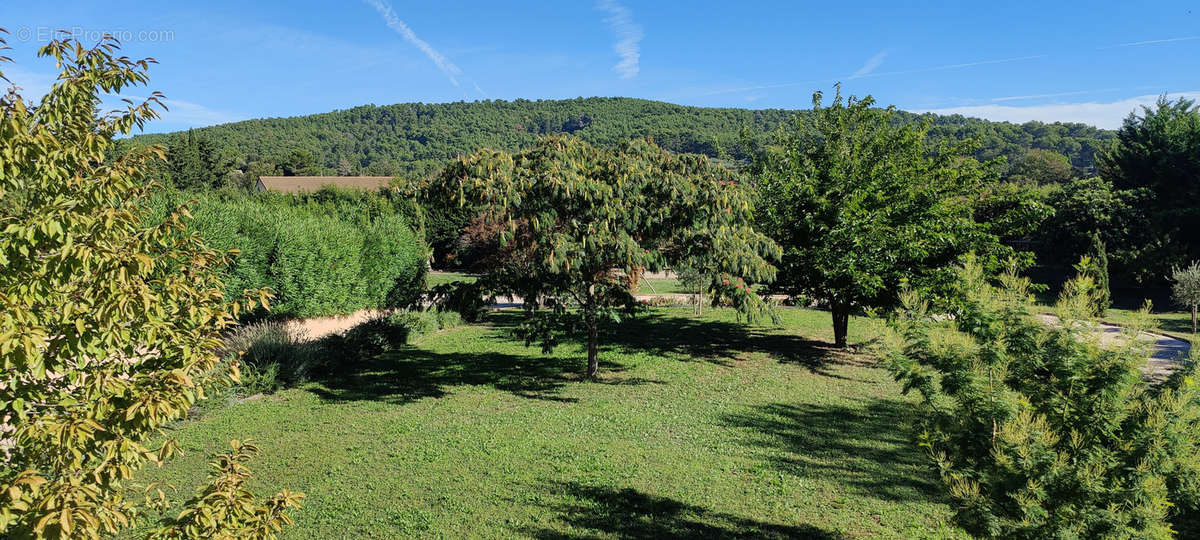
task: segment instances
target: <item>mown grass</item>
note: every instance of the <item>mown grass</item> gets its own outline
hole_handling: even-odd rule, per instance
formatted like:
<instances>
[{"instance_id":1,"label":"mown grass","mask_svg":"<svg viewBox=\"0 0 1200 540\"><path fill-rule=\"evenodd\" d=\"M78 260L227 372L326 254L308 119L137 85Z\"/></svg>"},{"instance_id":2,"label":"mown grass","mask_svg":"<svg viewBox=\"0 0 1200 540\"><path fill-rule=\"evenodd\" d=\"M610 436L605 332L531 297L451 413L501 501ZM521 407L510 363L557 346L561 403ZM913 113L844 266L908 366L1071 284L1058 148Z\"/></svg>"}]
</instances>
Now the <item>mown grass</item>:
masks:
<instances>
[{"instance_id":1,"label":"mown grass","mask_svg":"<svg viewBox=\"0 0 1200 540\"><path fill-rule=\"evenodd\" d=\"M580 382L582 348L569 342L547 357L508 336L516 313L493 313L488 323L429 334L415 345L373 359L338 358L334 374L301 387L237 404L181 426L172 433L188 453L161 469L149 469L143 480L168 480L189 494L205 474L206 455L225 449L228 439L255 438L264 452L253 464L255 488L261 495L285 487L308 494L287 538L495 537L569 538L798 537L960 537L945 524L950 515L924 457L911 443L914 408L885 373L863 355L831 349L827 313L796 309L782 310L783 327L742 326L729 310L713 310L695 319L687 309L661 309L605 331L600 382ZM870 336L870 322L854 320L851 339L861 342Z\"/></svg>"},{"instance_id":2,"label":"mown grass","mask_svg":"<svg viewBox=\"0 0 1200 540\"><path fill-rule=\"evenodd\" d=\"M439 271L437 272L430 272L426 274L426 283L428 288L447 283L458 281L473 282L477 279L475 275L456 272L447 272Z\"/></svg>"},{"instance_id":3,"label":"mown grass","mask_svg":"<svg viewBox=\"0 0 1200 540\"><path fill-rule=\"evenodd\" d=\"M1167 334L1195 342L1196 335L1192 333L1190 313L1180 312L1152 312L1151 317L1156 326L1157 330ZM1103 320L1121 324L1130 321L1136 312L1135 310L1115 309L1108 309Z\"/></svg>"},{"instance_id":4,"label":"mown grass","mask_svg":"<svg viewBox=\"0 0 1200 540\"><path fill-rule=\"evenodd\" d=\"M640 281L637 294L691 294L677 278L647 278Z\"/></svg>"}]
</instances>

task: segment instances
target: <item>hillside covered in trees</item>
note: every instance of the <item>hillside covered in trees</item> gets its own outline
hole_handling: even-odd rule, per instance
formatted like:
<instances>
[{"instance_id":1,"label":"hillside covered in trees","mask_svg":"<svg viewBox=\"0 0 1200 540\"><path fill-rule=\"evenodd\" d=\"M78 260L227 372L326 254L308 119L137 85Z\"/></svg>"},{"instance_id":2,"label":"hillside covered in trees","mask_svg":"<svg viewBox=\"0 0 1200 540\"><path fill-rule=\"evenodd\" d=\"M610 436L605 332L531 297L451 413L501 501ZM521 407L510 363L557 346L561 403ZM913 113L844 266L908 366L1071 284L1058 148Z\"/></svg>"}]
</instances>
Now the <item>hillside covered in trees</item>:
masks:
<instances>
[{"instance_id":1,"label":"hillside covered in trees","mask_svg":"<svg viewBox=\"0 0 1200 540\"><path fill-rule=\"evenodd\" d=\"M168 143L186 154L192 144L208 146L197 159L207 162L207 183L243 183L263 174L357 174L418 176L437 170L450 159L486 146L512 151L533 144L541 135L569 133L597 145L611 146L635 137L651 137L660 145L672 151L704 154L729 163L748 163L767 135L800 111L780 109L701 108L639 99L594 97L563 100L476 101L439 104L407 103L381 106L371 105L300 117L258 119L198 129L193 133L152 134L135 137L133 141ZM1031 149L1048 150L1068 157L1079 175L1094 172L1096 151L1109 147L1114 133L1081 124L1029 122L1021 125L954 116L902 113L895 116L899 122L930 121L930 138L976 139L980 145L976 155L983 160L1003 155L1014 165Z\"/></svg>"}]
</instances>

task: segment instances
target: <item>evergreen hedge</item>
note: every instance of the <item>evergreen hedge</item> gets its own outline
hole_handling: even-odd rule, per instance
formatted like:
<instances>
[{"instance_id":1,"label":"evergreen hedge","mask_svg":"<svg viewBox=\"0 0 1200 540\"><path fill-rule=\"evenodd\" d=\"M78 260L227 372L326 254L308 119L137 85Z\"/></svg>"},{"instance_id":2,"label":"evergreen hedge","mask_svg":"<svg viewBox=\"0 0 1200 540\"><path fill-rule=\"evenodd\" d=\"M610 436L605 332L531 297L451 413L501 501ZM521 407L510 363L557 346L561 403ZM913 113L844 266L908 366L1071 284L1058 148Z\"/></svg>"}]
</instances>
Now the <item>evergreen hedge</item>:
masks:
<instances>
[{"instance_id":1,"label":"evergreen hedge","mask_svg":"<svg viewBox=\"0 0 1200 540\"><path fill-rule=\"evenodd\" d=\"M240 251L225 274L226 295L240 295L243 290L267 287L275 294L270 318L308 317L347 314L360 309L403 307L416 300L424 289L427 249L407 218L379 195L349 195L325 192L320 195L249 194L231 191L199 193L173 192L162 195L155 206L163 213L186 200L193 219L187 222L215 249ZM250 316L260 318L269 315L261 312Z\"/></svg>"}]
</instances>

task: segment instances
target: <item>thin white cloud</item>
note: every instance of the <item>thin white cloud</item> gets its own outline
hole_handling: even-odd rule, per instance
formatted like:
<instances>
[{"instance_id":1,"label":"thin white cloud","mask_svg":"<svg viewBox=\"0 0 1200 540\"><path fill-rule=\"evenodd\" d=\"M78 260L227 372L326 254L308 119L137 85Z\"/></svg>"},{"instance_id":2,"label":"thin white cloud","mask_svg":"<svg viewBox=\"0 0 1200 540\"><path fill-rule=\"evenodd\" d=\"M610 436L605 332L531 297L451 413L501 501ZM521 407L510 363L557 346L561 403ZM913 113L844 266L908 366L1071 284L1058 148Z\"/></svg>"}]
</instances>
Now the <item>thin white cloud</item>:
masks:
<instances>
[{"instance_id":1,"label":"thin white cloud","mask_svg":"<svg viewBox=\"0 0 1200 540\"><path fill-rule=\"evenodd\" d=\"M6 91L10 85L18 87L20 95L26 100L37 100L46 94L57 79L58 73L39 72L30 70L13 63L0 63L0 72L8 79L10 84L5 84L0 80L0 92Z\"/></svg>"},{"instance_id":2,"label":"thin white cloud","mask_svg":"<svg viewBox=\"0 0 1200 540\"><path fill-rule=\"evenodd\" d=\"M613 67L619 76L626 79L635 77L639 73L640 49L640 42L644 36L643 32L640 26L633 22L632 11L612 0L600 0L597 4L597 8L605 11L609 14L604 20L616 35L618 39L612 47L621 60Z\"/></svg>"},{"instance_id":3,"label":"thin white cloud","mask_svg":"<svg viewBox=\"0 0 1200 540\"><path fill-rule=\"evenodd\" d=\"M184 124L195 127L208 126L245 120L244 116L214 109L198 104L180 100L168 99L163 101L168 109L163 114L163 121Z\"/></svg>"},{"instance_id":4,"label":"thin white cloud","mask_svg":"<svg viewBox=\"0 0 1200 540\"><path fill-rule=\"evenodd\" d=\"M1156 44L1195 40L1200 39L1200 36L1188 36L1182 37L1142 41L1116 44L1102 47L1098 49L1103 49L1123 47L1132 47Z\"/></svg>"},{"instance_id":5,"label":"thin white cloud","mask_svg":"<svg viewBox=\"0 0 1200 540\"><path fill-rule=\"evenodd\" d=\"M1001 105L997 104L928 109L915 111L942 114L960 114L964 116L983 118L988 120L1021 123L1029 121L1054 122L1074 122L1087 124L1106 129L1116 129L1131 112L1140 112L1142 106L1152 106L1160 95L1142 95L1111 102L1057 103L1023 106ZM1200 99L1200 90L1170 93L1167 98L1174 99L1182 97L1193 99Z\"/></svg>"},{"instance_id":6,"label":"thin white cloud","mask_svg":"<svg viewBox=\"0 0 1200 540\"><path fill-rule=\"evenodd\" d=\"M1104 89L1098 89L1074 91L1028 95L1008 96L993 98L989 101L995 102L1014 101L1036 99L1041 99L1053 97L1060 97L1110 92L1121 90L1118 88L1108 88Z\"/></svg>"},{"instance_id":7,"label":"thin white cloud","mask_svg":"<svg viewBox=\"0 0 1200 540\"><path fill-rule=\"evenodd\" d=\"M1048 57L1047 53L1036 55L976 61L964 63L942 65L930 67L887 72L872 72L850 78L869 78L921 73L959 69L978 66L1034 60ZM838 82L839 78L830 78L795 82L750 86L735 88L722 89L708 92L702 95L712 95L759 90Z\"/></svg>"},{"instance_id":8,"label":"thin white cloud","mask_svg":"<svg viewBox=\"0 0 1200 540\"><path fill-rule=\"evenodd\" d=\"M847 78L850 79L856 79L867 75L873 72L881 65L888 55L888 50L883 50L878 53L867 60L864 65Z\"/></svg>"},{"instance_id":9,"label":"thin white cloud","mask_svg":"<svg viewBox=\"0 0 1200 540\"><path fill-rule=\"evenodd\" d=\"M201 104L175 99L162 99L161 102L166 106L167 110L160 110L161 118L158 122L169 125L174 129L182 127L202 127L244 120L248 117L233 113L210 108ZM122 94L107 97L104 102L105 109L123 109L128 105L119 99L124 98L137 102L145 101L148 97L135 95Z\"/></svg>"},{"instance_id":10,"label":"thin white cloud","mask_svg":"<svg viewBox=\"0 0 1200 540\"><path fill-rule=\"evenodd\" d=\"M462 70L440 53L427 42L418 37L412 29L397 16L392 7L386 0L363 0L368 4L372 6L384 19L388 27L394 30L424 53L448 78L455 87L461 86L456 78L462 74Z\"/></svg>"}]
</instances>

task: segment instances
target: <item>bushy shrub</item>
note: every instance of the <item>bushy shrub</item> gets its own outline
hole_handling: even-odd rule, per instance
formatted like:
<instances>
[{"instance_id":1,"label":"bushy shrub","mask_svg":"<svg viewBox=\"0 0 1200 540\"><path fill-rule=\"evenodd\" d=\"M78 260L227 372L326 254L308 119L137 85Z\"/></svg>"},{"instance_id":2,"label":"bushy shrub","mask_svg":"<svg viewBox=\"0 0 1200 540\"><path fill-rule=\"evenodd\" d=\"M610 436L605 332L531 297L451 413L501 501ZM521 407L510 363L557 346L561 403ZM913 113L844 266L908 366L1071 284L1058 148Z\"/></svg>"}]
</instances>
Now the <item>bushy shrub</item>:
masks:
<instances>
[{"instance_id":1,"label":"bushy shrub","mask_svg":"<svg viewBox=\"0 0 1200 540\"><path fill-rule=\"evenodd\" d=\"M277 301L274 312L284 317L306 317L349 313L364 307L373 307L366 297L362 271L362 233L351 225L327 217L298 215L295 210L291 212L280 212L280 222L275 235L275 242L267 257L267 285L276 293Z\"/></svg>"},{"instance_id":2,"label":"bushy shrub","mask_svg":"<svg viewBox=\"0 0 1200 540\"><path fill-rule=\"evenodd\" d=\"M392 313L387 316L388 323L394 327L406 329L405 343L410 343L425 335L435 332L440 329L440 322L437 312L433 310L404 310Z\"/></svg>"},{"instance_id":3,"label":"bushy shrub","mask_svg":"<svg viewBox=\"0 0 1200 540\"><path fill-rule=\"evenodd\" d=\"M426 251L404 218L397 215L380 217L365 228L362 251L362 271L367 299L373 305L383 308L394 308L405 307L415 302L423 292Z\"/></svg>"},{"instance_id":4,"label":"bushy shrub","mask_svg":"<svg viewBox=\"0 0 1200 540\"><path fill-rule=\"evenodd\" d=\"M331 335L322 339L318 345L320 358L326 370L332 370L349 363L367 360L411 343L423 336L440 330L463 325L463 319L454 312L442 312L429 310L400 310L375 316L357 325L343 333Z\"/></svg>"},{"instance_id":5,"label":"bushy shrub","mask_svg":"<svg viewBox=\"0 0 1200 540\"><path fill-rule=\"evenodd\" d=\"M459 313L451 311L435 311L439 329L447 329L463 325L466 321Z\"/></svg>"},{"instance_id":6,"label":"bushy shrub","mask_svg":"<svg viewBox=\"0 0 1200 540\"><path fill-rule=\"evenodd\" d=\"M1012 538L1170 538L1173 533L1171 521L1196 508L1200 497L1200 406L1194 364L1183 365L1168 383L1153 387L1141 374L1150 350L1134 328L1104 347L1089 319L1094 300L1084 291L1064 296L1058 305L1059 319L1051 324L1036 317L1027 280L1010 275L1002 277L999 288L985 279L979 265L970 262L959 271L957 308L951 313L929 313L927 301L906 293L885 347L886 362L906 391L917 390L924 399L920 443L928 452L956 508L956 521L974 536Z\"/></svg>"},{"instance_id":7,"label":"bushy shrub","mask_svg":"<svg viewBox=\"0 0 1200 540\"><path fill-rule=\"evenodd\" d=\"M423 291L427 249L395 204L380 195L368 193L319 197L315 195L293 196L274 193L214 192L195 194L176 192L157 196L154 206L162 216L175 204L191 196L196 198L190 209L195 218L189 225L216 249L239 252L225 272L226 295L238 295L245 289L269 288L276 296L273 310L256 312L259 317L288 318L347 314L363 308L393 308L411 305Z\"/></svg>"},{"instance_id":8,"label":"bushy shrub","mask_svg":"<svg viewBox=\"0 0 1200 540\"><path fill-rule=\"evenodd\" d=\"M485 293L482 284L475 282L456 281L449 283L445 283L435 286L428 292L427 297L431 305L440 312L456 312L465 322L476 322L482 319L494 299Z\"/></svg>"},{"instance_id":9,"label":"bushy shrub","mask_svg":"<svg viewBox=\"0 0 1200 540\"><path fill-rule=\"evenodd\" d=\"M267 393L304 381L317 360L315 349L303 331L295 328L284 322L265 321L238 327L226 337L222 353L228 362L237 360L241 376L239 386L243 394Z\"/></svg>"}]
</instances>

